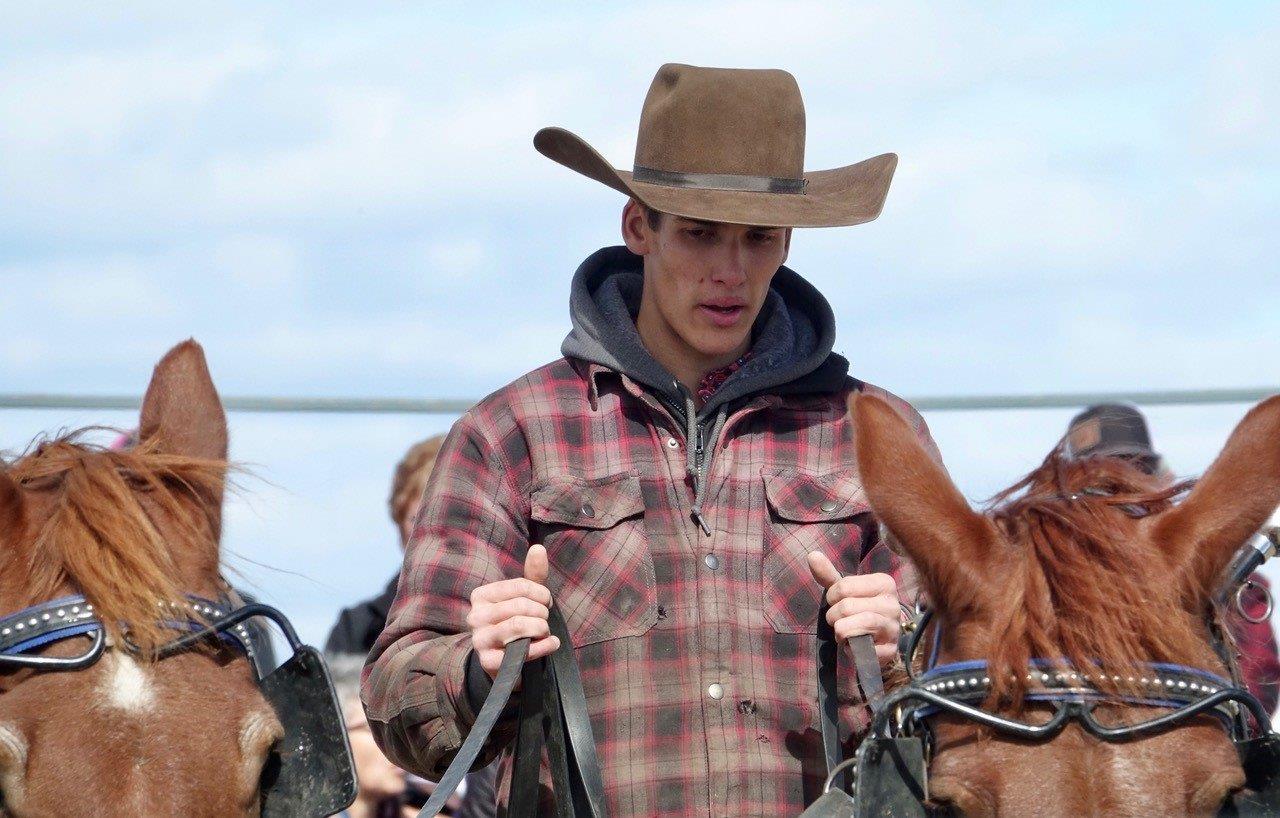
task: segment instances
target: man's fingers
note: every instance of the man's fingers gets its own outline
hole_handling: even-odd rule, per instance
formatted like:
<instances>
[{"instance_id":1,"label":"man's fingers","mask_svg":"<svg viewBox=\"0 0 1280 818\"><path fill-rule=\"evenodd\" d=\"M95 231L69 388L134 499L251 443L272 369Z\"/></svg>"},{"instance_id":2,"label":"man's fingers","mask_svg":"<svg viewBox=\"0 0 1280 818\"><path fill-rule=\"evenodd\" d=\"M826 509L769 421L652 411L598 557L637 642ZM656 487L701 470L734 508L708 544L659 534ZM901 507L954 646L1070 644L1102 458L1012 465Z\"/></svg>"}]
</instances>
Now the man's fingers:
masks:
<instances>
[{"instance_id":1,"label":"man's fingers","mask_svg":"<svg viewBox=\"0 0 1280 818\"><path fill-rule=\"evenodd\" d=\"M500 634L501 642L503 646L518 639L527 637L535 639L539 639L550 634L549 625L546 619L536 617L516 616L508 619L496 626Z\"/></svg>"},{"instance_id":2,"label":"man's fingers","mask_svg":"<svg viewBox=\"0 0 1280 818\"><path fill-rule=\"evenodd\" d=\"M810 551L807 556L808 565L814 578L824 589L829 588L842 578L840 573L826 555L819 551Z\"/></svg>"},{"instance_id":3,"label":"man's fingers","mask_svg":"<svg viewBox=\"0 0 1280 818\"><path fill-rule=\"evenodd\" d=\"M891 575L880 573L874 574L852 575L839 577L837 581L828 587L826 597L829 603L835 604L842 599L849 598L867 598L885 595L897 596L897 584Z\"/></svg>"},{"instance_id":4,"label":"man's fingers","mask_svg":"<svg viewBox=\"0 0 1280 818\"><path fill-rule=\"evenodd\" d=\"M875 643L875 650L877 658L883 666L897 659L899 651L899 648L896 642Z\"/></svg>"},{"instance_id":5,"label":"man's fingers","mask_svg":"<svg viewBox=\"0 0 1280 818\"><path fill-rule=\"evenodd\" d=\"M481 649L477 649L477 657L481 666L491 678L496 677L497 672L501 665L505 650L505 646L500 646ZM553 634L531 642L526 661L530 661L545 657L558 650L560 643L559 639Z\"/></svg>"},{"instance_id":6,"label":"man's fingers","mask_svg":"<svg viewBox=\"0 0 1280 818\"><path fill-rule=\"evenodd\" d=\"M538 543L530 546L526 555L524 567L524 577L540 585L545 585L547 581L549 572L549 566L546 548Z\"/></svg>"},{"instance_id":7,"label":"man's fingers","mask_svg":"<svg viewBox=\"0 0 1280 818\"><path fill-rule=\"evenodd\" d=\"M496 624L515 616L523 616L547 619L549 612L548 607L527 597L522 596L495 603L483 604L472 608L467 617L467 625L474 630L482 626Z\"/></svg>"},{"instance_id":8,"label":"man's fingers","mask_svg":"<svg viewBox=\"0 0 1280 818\"><path fill-rule=\"evenodd\" d=\"M872 597L846 597L831 605L826 616L828 623L834 625L837 620L868 611L876 613L886 618L900 619L900 608L896 596L882 595Z\"/></svg>"},{"instance_id":9,"label":"man's fingers","mask_svg":"<svg viewBox=\"0 0 1280 818\"><path fill-rule=\"evenodd\" d=\"M560 643L559 638L553 635L531 642L527 660L530 661L546 657L558 650Z\"/></svg>"},{"instance_id":10,"label":"man's fingers","mask_svg":"<svg viewBox=\"0 0 1280 818\"><path fill-rule=\"evenodd\" d=\"M526 578L513 578L515 579L502 580L478 587L472 592L471 599L473 607L483 603L497 603L521 597L525 597L546 606L551 605L551 594L546 586Z\"/></svg>"},{"instance_id":11,"label":"man's fingers","mask_svg":"<svg viewBox=\"0 0 1280 818\"><path fill-rule=\"evenodd\" d=\"M896 619L892 619L872 611L865 611L860 613L841 618L835 622L833 628L838 641L843 642L855 636L867 634L873 635L874 641L878 644L896 643L899 630L899 625Z\"/></svg>"}]
</instances>

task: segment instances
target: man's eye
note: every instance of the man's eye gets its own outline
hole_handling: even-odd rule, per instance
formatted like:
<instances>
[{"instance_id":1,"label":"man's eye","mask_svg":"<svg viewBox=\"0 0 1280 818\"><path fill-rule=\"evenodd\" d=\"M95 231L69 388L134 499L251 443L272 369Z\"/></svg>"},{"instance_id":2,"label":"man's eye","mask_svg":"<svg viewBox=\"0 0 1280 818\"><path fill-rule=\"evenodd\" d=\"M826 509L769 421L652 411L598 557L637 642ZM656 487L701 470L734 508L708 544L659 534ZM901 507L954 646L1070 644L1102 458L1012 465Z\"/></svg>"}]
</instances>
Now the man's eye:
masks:
<instances>
[{"instance_id":1,"label":"man's eye","mask_svg":"<svg viewBox=\"0 0 1280 818\"><path fill-rule=\"evenodd\" d=\"M775 239L775 235L771 233L756 233L752 234L752 241L761 244L767 244L773 242Z\"/></svg>"},{"instance_id":2,"label":"man's eye","mask_svg":"<svg viewBox=\"0 0 1280 818\"><path fill-rule=\"evenodd\" d=\"M709 231L703 228L689 228L684 231L691 238L698 239L702 239L709 236Z\"/></svg>"}]
</instances>

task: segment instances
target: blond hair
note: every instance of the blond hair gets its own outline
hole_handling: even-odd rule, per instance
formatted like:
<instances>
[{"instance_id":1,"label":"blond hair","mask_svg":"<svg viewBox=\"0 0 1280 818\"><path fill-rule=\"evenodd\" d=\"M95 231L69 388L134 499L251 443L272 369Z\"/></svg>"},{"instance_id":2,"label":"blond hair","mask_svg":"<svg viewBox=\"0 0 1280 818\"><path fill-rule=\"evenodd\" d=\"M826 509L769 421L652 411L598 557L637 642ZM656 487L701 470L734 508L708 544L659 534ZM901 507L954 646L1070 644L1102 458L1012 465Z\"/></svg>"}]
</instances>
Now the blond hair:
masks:
<instances>
[{"instance_id":1,"label":"blond hair","mask_svg":"<svg viewBox=\"0 0 1280 818\"><path fill-rule=\"evenodd\" d=\"M396 468L388 501L390 516L403 533L405 527L402 522L416 513L417 507L445 437L441 434L419 442L410 448L399 462Z\"/></svg>"}]
</instances>

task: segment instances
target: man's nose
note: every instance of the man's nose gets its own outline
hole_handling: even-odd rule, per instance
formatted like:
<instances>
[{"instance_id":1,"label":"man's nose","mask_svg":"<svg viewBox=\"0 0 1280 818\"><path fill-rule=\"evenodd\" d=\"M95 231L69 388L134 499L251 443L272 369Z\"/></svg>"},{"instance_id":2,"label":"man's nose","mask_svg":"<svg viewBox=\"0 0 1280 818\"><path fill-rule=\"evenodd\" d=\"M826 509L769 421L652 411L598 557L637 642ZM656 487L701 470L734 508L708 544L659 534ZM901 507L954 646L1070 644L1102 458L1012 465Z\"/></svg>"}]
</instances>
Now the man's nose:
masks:
<instances>
[{"instance_id":1,"label":"man's nose","mask_svg":"<svg viewBox=\"0 0 1280 818\"><path fill-rule=\"evenodd\" d=\"M746 260L744 250L735 242L729 242L721 251L712 270L712 280L717 283L732 287L740 286L746 282Z\"/></svg>"}]
</instances>

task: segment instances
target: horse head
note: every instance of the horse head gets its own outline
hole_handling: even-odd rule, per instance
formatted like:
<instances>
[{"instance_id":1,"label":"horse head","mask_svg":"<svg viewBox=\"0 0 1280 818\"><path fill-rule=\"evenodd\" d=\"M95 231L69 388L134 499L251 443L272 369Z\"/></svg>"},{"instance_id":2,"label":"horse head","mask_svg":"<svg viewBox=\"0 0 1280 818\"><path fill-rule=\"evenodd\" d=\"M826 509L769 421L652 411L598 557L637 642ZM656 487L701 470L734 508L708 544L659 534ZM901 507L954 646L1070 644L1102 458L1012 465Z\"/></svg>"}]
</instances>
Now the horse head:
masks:
<instances>
[{"instance_id":1,"label":"horse head","mask_svg":"<svg viewBox=\"0 0 1280 818\"><path fill-rule=\"evenodd\" d=\"M86 445L76 433L48 440L7 465L0 463L0 616L68 595L81 595L103 625L106 647L95 663L75 672L0 667L0 789L4 815L258 816L260 776L283 728L259 689L246 655L216 640L163 659L159 649L182 631L174 622L174 603L191 595L218 600L228 591L219 574L219 539L227 453L226 417L199 346L191 340L175 347L158 363L142 404L138 445L121 452ZM75 637L32 648L33 653L65 658L85 652L85 638ZM74 615L67 611L46 610L44 615Z\"/></svg>"},{"instance_id":2,"label":"horse head","mask_svg":"<svg viewBox=\"0 0 1280 818\"><path fill-rule=\"evenodd\" d=\"M985 513L973 510L940 465L925 452L908 426L886 402L860 395L851 401L860 469L873 510L916 566L935 613L927 650L941 667L981 667L974 678L958 682L980 686L983 710L1027 725L1044 725L1061 713L1084 714L1038 740L1017 737L944 708L926 716L933 749L928 776L932 803L971 815L1213 814L1246 784L1240 759L1217 711L1192 715L1165 729L1108 741L1103 734L1170 712L1153 685L1210 690L1195 673L1230 676L1218 639L1216 591L1235 553L1280 504L1280 398L1272 398L1247 413L1214 463L1195 485L1170 486L1121 461L1104 459L1070 460L1057 449L1033 472L999 496ZM1060 684L1085 691L1073 705L1051 686ZM1157 679L1151 668L1186 668Z\"/></svg>"}]
</instances>

